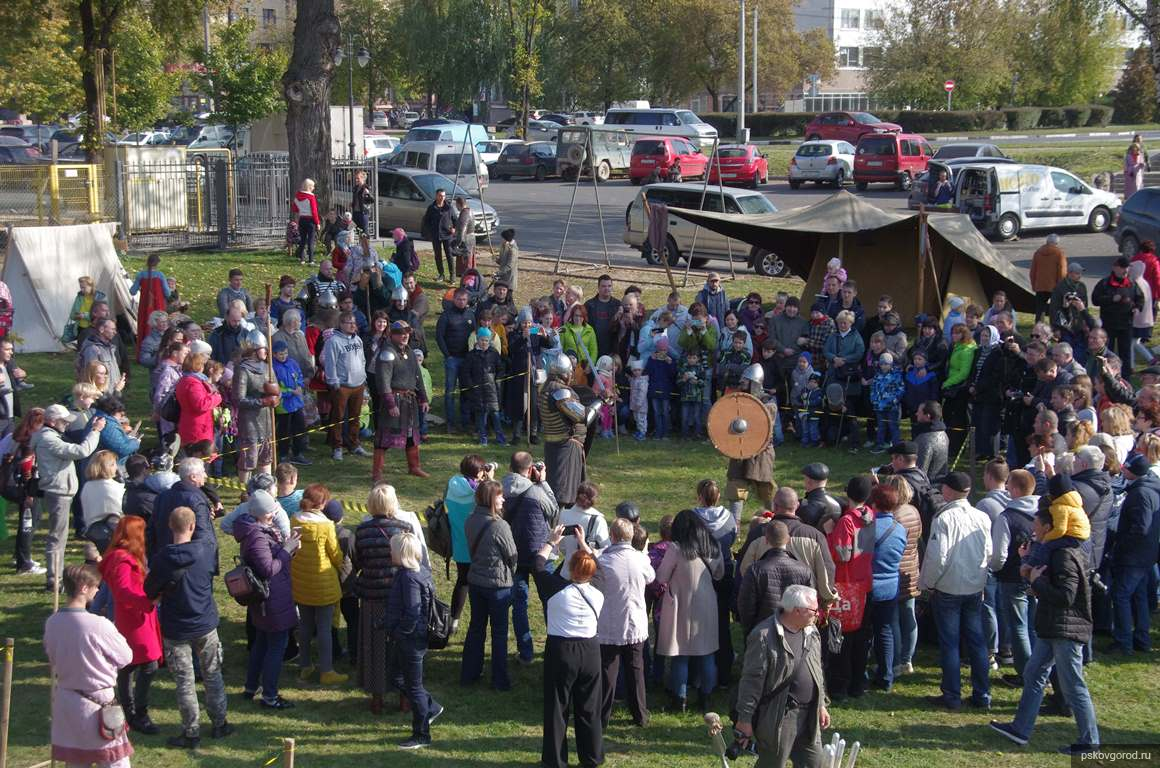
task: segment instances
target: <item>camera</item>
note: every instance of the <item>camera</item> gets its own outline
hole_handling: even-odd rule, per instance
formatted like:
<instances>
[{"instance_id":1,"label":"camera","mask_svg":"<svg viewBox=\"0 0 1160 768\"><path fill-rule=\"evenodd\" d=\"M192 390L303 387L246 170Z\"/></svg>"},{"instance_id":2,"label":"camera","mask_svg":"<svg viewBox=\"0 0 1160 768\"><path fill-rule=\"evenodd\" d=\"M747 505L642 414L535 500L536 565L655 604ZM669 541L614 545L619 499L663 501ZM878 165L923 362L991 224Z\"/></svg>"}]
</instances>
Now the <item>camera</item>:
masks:
<instances>
[{"instance_id":1,"label":"camera","mask_svg":"<svg viewBox=\"0 0 1160 768\"><path fill-rule=\"evenodd\" d=\"M757 756L756 744L755 740L750 739L735 728L733 731L734 738L732 742L726 749L725 755L729 760L734 760L743 754Z\"/></svg>"},{"instance_id":2,"label":"camera","mask_svg":"<svg viewBox=\"0 0 1160 768\"><path fill-rule=\"evenodd\" d=\"M485 471L489 473L494 473L498 468L498 464L494 462L489 462L484 465Z\"/></svg>"},{"instance_id":3,"label":"camera","mask_svg":"<svg viewBox=\"0 0 1160 768\"><path fill-rule=\"evenodd\" d=\"M546 468L545 462L541 461L536 461L533 466L536 470L540 472L544 472Z\"/></svg>"}]
</instances>

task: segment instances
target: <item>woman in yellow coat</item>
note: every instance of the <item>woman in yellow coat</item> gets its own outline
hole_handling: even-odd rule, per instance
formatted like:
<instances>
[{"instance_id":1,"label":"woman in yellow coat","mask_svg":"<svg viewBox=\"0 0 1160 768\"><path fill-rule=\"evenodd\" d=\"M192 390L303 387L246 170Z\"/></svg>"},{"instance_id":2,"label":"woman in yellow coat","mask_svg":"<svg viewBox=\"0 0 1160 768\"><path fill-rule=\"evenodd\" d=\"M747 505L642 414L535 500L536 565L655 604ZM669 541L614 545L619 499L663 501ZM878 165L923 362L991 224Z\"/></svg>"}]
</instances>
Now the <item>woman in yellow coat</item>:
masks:
<instances>
[{"instance_id":1,"label":"woman in yellow coat","mask_svg":"<svg viewBox=\"0 0 1160 768\"><path fill-rule=\"evenodd\" d=\"M343 562L343 556L339 546L335 524L321 512L331 495L323 484L312 484L305 489L292 525L301 535L301 545L291 562L292 593L299 612L299 647L300 681L311 682L316 672L320 670L320 682L325 685L341 684L347 680L347 675L334 672L331 628L335 607L341 600L339 569ZM312 662L312 645L316 639L318 647L317 668Z\"/></svg>"}]
</instances>

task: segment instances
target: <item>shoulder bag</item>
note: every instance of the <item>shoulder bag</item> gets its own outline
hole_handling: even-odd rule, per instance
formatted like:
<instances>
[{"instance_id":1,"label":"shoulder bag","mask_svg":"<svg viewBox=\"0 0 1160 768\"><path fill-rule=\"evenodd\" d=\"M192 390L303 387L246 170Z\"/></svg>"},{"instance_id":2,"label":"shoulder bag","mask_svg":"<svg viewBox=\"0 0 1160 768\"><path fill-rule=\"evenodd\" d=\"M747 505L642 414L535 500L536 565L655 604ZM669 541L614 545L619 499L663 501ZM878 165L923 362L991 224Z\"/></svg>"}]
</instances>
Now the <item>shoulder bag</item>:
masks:
<instances>
[{"instance_id":1,"label":"shoulder bag","mask_svg":"<svg viewBox=\"0 0 1160 768\"><path fill-rule=\"evenodd\" d=\"M79 690L73 689L78 695L99 707L98 728L98 734L101 739L107 742L115 741L125 734L129 730L124 713L124 709L114 696L108 703L102 702L93 695Z\"/></svg>"}]
</instances>

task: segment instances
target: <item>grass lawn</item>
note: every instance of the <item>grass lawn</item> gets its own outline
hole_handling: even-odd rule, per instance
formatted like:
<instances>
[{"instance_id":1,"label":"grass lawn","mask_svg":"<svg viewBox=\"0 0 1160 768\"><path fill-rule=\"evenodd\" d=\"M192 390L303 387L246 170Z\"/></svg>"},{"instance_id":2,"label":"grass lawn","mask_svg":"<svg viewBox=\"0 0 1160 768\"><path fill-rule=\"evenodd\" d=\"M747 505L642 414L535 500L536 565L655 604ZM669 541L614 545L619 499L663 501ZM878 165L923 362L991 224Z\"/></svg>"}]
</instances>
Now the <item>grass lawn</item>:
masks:
<instances>
[{"instance_id":1,"label":"grass lawn","mask_svg":"<svg viewBox=\"0 0 1160 768\"><path fill-rule=\"evenodd\" d=\"M460 688L457 675L463 633L448 650L430 654L427 664L427 685L448 710L433 729L434 746L419 753L398 753L392 745L409 735L410 716L392 712L378 719L370 716L364 695L351 684L334 690L297 684L295 666L286 666L283 693L298 706L282 714L269 714L239 697L245 669L243 610L229 599L218 582L231 720L238 732L220 743L207 738L196 754L161 748L163 737L135 737L134 765L149 768L257 768L276 756L284 736L297 739L297 766L325 768L386 763L395 766L535 765L540 752L542 660L525 669L514 662L514 646L509 642L514 690L500 695L483 686ZM957 715L929 709L922 698L938 691L939 673L933 648L923 645L912 677L902 678L891 695L876 694L832 708L835 727L849 740L865 744L859 766L888 768L970 767L988 764L1028 768L1069 764L1053 750L1075 738L1071 720L1043 718L1031 747L1015 749L985 728L990 715L966 708ZM692 505L694 484L704 476L724 480L725 460L704 442L639 443L624 438L618 455L612 441L597 440L588 467L602 490L597 507L609 512L620 499L638 499L644 511L643 521L655 534L658 518ZM0 578L0 634L16 637L16 671L12 712L10 765L22 768L48 759L49 676L39 639L52 604L39 579L17 578L6 568ZM653 720L645 730L634 729L625 710L616 710L606 740L608 766L704 766L715 764L698 714L679 716L662 712L663 691L650 691ZM1101 662L1088 670L1105 744L1155 742L1155 720L1147 691L1155 689L1155 656L1143 656L1132 662ZM250 292L285 271L305 278L305 269L274 252L166 255L161 268L177 278L198 317L205 317L229 266L243 264ZM423 451L425 468L434 476L426 482L403 474L403 456L390 453L387 474L406 508L421 512L442 490L464 453L477 449L461 437L438 434ZM304 468L299 483L326 482L340 498L364 502L369 485L369 460L349 458L339 465L329 460L320 435L313 436L315 466ZM882 457L803 449L789 445L778 450L777 481L801 487L796 469L810 460L828 460L839 484ZM28 355L17 358L38 385L25 404L46 404L71 386L72 355ZM167 736L175 733L179 723L169 676L158 677L151 712ZM130 384L130 408L134 419L147 415L142 392L147 377L137 368ZM750 277L725 287L731 296L755 288L769 296L781 282ZM995 717L1008 718L1013 712L1018 692L995 686ZM521 281L520 300L544 293L552 278L534 274ZM538 604L531 609L537 648L542 647L544 631ZM235 541L222 538L222 564L229 564L237 551ZM647 307L659 306L665 291L651 286L645 293ZM508 450L490 446L484 455L505 465ZM450 590L441 565L435 573L441 594L446 597ZM712 700L718 711L727 712L727 696L719 691ZM440 364L429 360L437 390L443 377ZM638 274L624 271L615 276L620 286ZM79 546L70 545L69 561L79 560ZM435 307L435 283L425 281ZM346 523L356 524L359 515L351 512ZM131 273L142 260L128 259ZM594 283L583 281L590 296Z\"/></svg>"}]
</instances>

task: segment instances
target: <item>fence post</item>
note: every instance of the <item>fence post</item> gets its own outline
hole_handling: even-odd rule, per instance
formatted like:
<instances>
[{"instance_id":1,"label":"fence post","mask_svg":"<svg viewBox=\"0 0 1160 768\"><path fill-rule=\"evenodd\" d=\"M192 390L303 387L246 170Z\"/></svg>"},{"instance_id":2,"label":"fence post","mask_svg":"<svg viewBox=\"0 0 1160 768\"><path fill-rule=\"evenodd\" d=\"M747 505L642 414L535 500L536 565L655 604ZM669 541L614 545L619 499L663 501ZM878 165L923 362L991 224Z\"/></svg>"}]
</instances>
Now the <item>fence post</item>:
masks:
<instances>
[{"instance_id":1,"label":"fence post","mask_svg":"<svg viewBox=\"0 0 1160 768\"><path fill-rule=\"evenodd\" d=\"M295 738L284 738L283 764L283 768L294 768L295 744Z\"/></svg>"},{"instance_id":2,"label":"fence post","mask_svg":"<svg viewBox=\"0 0 1160 768\"><path fill-rule=\"evenodd\" d=\"M214 174L214 186L215 208L218 226L218 248L222 250L229 249L229 227L227 169L225 160L219 159L214 162L213 170Z\"/></svg>"},{"instance_id":3,"label":"fence post","mask_svg":"<svg viewBox=\"0 0 1160 768\"><path fill-rule=\"evenodd\" d=\"M0 698L0 768L7 768L7 758L10 710L14 655L14 638L8 636L5 640L3 652L4 656L3 665L3 681L2 698Z\"/></svg>"},{"instance_id":4,"label":"fence post","mask_svg":"<svg viewBox=\"0 0 1160 768\"><path fill-rule=\"evenodd\" d=\"M124 237L127 243L131 235L130 219L126 191L125 170L123 160L117 159L114 165L114 173L113 184L118 217L121 222Z\"/></svg>"}]
</instances>

